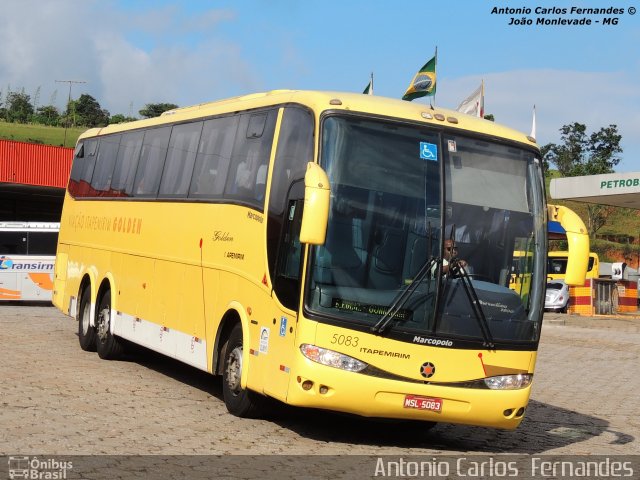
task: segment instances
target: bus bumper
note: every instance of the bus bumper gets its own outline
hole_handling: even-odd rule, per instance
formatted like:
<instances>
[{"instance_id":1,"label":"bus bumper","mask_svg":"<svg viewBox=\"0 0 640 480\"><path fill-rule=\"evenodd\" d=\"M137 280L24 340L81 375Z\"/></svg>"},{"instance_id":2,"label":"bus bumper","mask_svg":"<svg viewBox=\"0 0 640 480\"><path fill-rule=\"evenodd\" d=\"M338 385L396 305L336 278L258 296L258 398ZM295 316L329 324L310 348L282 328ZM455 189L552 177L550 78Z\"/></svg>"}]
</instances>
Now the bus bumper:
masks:
<instances>
[{"instance_id":1,"label":"bus bumper","mask_svg":"<svg viewBox=\"0 0 640 480\"><path fill-rule=\"evenodd\" d=\"M468 388L416 383L385 379L337 369L304 360L305 365L300 366L296 373L292 373L287 399L287 403L292 405L338 411L368 417L374 417L454 423L509 429L515 429L523 420L530 394L531 385L523 389L511 390L495 390L476 388ZM404 405L415 403L409 399L419 397L440 400L441 410L437 411L415 408Z\"/></svg>"}]
</instances>

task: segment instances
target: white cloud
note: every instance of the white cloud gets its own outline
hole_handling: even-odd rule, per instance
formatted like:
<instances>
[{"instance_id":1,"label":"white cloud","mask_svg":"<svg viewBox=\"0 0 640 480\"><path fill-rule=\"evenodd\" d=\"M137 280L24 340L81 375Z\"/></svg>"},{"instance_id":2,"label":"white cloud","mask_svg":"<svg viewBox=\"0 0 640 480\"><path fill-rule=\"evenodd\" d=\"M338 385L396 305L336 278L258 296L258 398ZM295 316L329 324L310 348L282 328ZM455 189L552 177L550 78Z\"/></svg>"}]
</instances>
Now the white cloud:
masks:
<instances>
[{"instance_id":1,"label":"white cloud","mask_svg":"<svg viewBox=\"0 0 640 480\"><path fill-rule=\"evenodd\" d=\"M454 108L485 79L485 112L494 114L497 121L527 133L531 131L532 109L536 104L537 139L540 145L559 141L559 130L563 125L578 122L586 125L588 134L614 123L622 136L623 158L618 170L623 171L640 170L640 93L637 88L637 82L624 73L614 72L580 72L579 71L549 70L527 70L497 73L454 79L442 79L438 88L439 104Z\"/></svg>"},{"instance_id":2,"label":"white cloud","mask_svg":"<svg viewBox=\"0 0 640 480\"><path fill-rule=\"evenodd\" d=\"M113 9L113 4L94 1L59 0L50 2L10 0L3 5L4 14L0 17L0 81L0 89L5 93L9 84L13 90L24 89L30 96L41 86L40 104L47 102L52 92L57 91L57 107L64 108L68 94L69 83L59 84L54 80L83 80L87 85L72 85L74 98L85 92L93 96L112 113L131 113L135 114L145 103L168 102L186 105L215 99L258 88L260 82L253 77L238 45L216 36L216 27L222 22L234 20L233 12L226 10L211 10L190 15L173 6L127 14ZM135 46L143 35L143 47Z\"/></svg>"}]
</instances>

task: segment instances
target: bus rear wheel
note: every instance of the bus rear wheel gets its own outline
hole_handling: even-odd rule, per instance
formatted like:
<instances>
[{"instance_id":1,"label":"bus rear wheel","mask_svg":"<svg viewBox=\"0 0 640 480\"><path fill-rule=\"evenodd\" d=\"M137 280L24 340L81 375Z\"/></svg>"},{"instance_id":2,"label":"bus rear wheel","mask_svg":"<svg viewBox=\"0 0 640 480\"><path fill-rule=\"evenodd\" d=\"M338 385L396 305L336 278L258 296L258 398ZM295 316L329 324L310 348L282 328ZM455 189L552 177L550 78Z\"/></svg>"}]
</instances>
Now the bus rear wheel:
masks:
<instances>
[{"instance_id":1,"label":"bus rear wheel","mask_svg":"<svg viewBox=\"0 0 640 480\"><path fill-rule=\"evenodd\" d=\"M246 418L254 418L261 415L263 399L259 394L241 387L241 380L243 365L243 345L242 326L238 323L233 328L225 344L224 351L223 388L223 398L228 411L235 416Z\"/></svg>"},{"instance_id":2,"label":"bus rear wheel","mask_svg":"<svg viewBox=\"0 0 640 480\"><path fill-rule=\"evenodd\" d=\"M109 360L119 358L122 354L124 349L121 340L111 333L111 292L107 290L101 297L96 317L96 337L97 351L100 358Z\"/></svg>"},{"instance_id":3,"label":"bus rear wheel","mask_svg":"<svg viewBox=\"0 0 640 480\"><path fill-rule=\"evenodd\" d=\"M90 286L85 286L80 296L80 304L78 314L78 336L81 349L85 351L96 351L96 328L90 325L91 303Z\"/></svg>"}]
</instances>

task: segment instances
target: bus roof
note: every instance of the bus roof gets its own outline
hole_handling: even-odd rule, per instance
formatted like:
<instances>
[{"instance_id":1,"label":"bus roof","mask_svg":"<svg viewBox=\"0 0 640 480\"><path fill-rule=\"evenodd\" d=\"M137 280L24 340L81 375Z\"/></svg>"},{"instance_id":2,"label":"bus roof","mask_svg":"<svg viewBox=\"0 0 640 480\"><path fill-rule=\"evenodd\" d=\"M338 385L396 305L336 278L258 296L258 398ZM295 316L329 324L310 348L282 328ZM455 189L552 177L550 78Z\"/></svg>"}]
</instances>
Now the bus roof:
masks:
<instances>
[{"instance_id":1,"label":"bus roof","mask_svg":"<svg viewBox=\"0 0 640 480\"><path fill-rule=\"evenodd\" d=\"M59 230L60 223L56 222L0 222L0 231L12 231L37 230L46 231L55 230L55 231Z\"/></svg>"},{"instance_id":2,"label":"bus roof","mask_svg":"<svg viewBox=\"0 0 640 480\"><path fill-rule=\"evenodd\" d=\"M330 110L341 110L353 112L376 114L384 113L385 116L439 126L444 124L451 128L481 133L515 141L537 148L535 140L521 132L487 120L450 110L419 103L379 96L341 92L293 90L276 90L267 92L251 94L167 111L158 117L113 125L107 127L90 129L82 134L79 139L93 136L126 131L134 129L183 121L198 118L275 105L295 103L308 106L317 111Z\"/></svg>"}]
</instances>

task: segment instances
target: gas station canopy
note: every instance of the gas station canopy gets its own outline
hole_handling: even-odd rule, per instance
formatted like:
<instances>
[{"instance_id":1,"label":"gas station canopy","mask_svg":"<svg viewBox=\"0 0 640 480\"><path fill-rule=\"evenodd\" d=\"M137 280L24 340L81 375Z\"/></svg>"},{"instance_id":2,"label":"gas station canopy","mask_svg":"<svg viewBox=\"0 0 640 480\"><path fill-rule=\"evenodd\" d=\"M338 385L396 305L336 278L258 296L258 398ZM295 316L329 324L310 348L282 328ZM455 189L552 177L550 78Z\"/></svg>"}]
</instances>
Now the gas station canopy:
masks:
<instances>
[{"instance_id":1,"label":"gas station canopy","mask_svg":"<svg viewBox=\"0 0 640 480\"><path fill-rule=\"evenodd\" d=\"M632 173L618 173L573 177L568 177L552 179L550 183L550 195L552 199L561 200L570 200L589 203L601 204L620 207L640 209L640 172Z\"/></svg>"}]
</instances>

